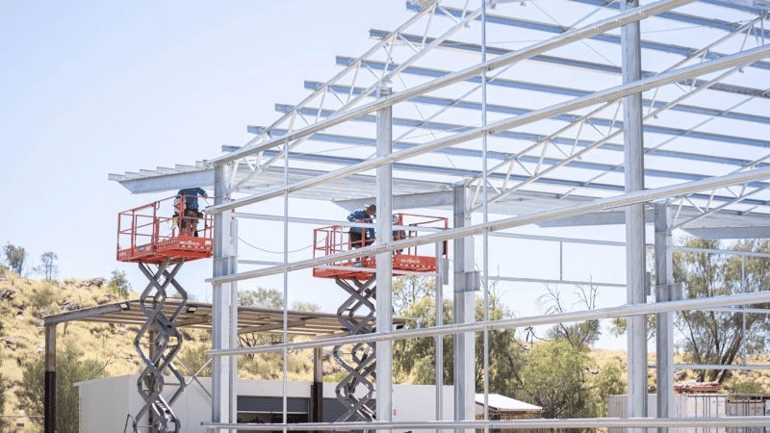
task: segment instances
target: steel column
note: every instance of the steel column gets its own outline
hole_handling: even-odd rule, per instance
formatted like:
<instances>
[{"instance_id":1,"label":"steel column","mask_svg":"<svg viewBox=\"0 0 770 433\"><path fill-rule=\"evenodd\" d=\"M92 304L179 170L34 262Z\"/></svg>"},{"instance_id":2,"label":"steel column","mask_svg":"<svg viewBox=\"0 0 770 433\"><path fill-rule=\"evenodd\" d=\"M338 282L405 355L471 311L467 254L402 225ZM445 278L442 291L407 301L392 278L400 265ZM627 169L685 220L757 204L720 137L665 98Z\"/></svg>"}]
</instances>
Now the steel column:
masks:
<instances>
[{"instance_id":1,"label":"steel column","mask_svg":"<svg viewBox=\"0 0 770 433\"><path fill-rule=\"evenodd\" d=\"M453 349L454 363L454 421L471 420L475 419L475 349L474 334L469 332L454 335L454 345ZM454 320L455 324L475 322L474 306L477 274L473 272L474 266L474 240L472 236L467 236L453 239L454 255ZM461 184L454 187L454 228L463 227L470 224L470 216L467 210L467 188ZM472 429L467 429L458 428L455 433L472 433Z\"/></svg>"},{"instance_id":2,"label":"steel column","mask_svg":"<svg viewBox=\"0 0 770 433\"><path fill-rule=\"evenodd\" d=\"M438 242L435 247L436 264L438 264L437 275L435 279L435 322L436 326L443 326L443 285L448 272L447 266L448 264L445 260L444 242ZM434 337L435 345L435 402L436 406L435 419L440 421L444 419L443 408L444 363L443 352L443 335L437 335ZM441 433L441 429L436 429L436 433Z\"/></svg>"},{"instance_id":3,"label":"steel column","mask_svg":"<svg viewBox=\"0 0 770 433\"><path fill-rule=\"evenodd\" d=\"M392 260L393 252L385 251L376 255L376 332L392 332L392 289L393 271ZM377 394L376 411L376 419L379 421L392 422L392 399L393 391L392 364L392 340L377 342L375 350L376 354L376 390ZM376 241L377 245L392 242L392 162L378 167L376 171L377 196ZM392 152L392 106L386 106L377 112L377 156L386 156ZM380 88L379 97L387 97L392 91L388 88Z\"/></svg>"},{"instance_id":4,"label":"steel column","mask_svg":"<svg viewBox=\"0 0 770 433\"><path fill-rule=\"evenodd\" d=\"M45 326L45 352L44 415L44 433L55 433L56 429L56 329L56 324L49 324Z\"/></svg>"},{"instance_id":5,"label":"steel column","mask_svg":"<svg viewBox=\"0 0 770 433\"><path fill-rule=\"evenodd\" d=\"M233 327L233 323L237 323L237 297L237 282L215 283L213 285L212 304L212 349L217 350L235 347L233 337L238 329ZM230 423L236 420L235 384L237 376L237 361L235 357L219 357L212 360L212 423ZM237 252L235 243L238 238L233 236L234 222L231 211L214 214L214 246L213 273L215 277L237 273ZM215 204L223 204L230 201L230 186L233 163L215 165Z\"/></svg>"},{"instance_id":6,"label":"steel column","mask_svg":"<svg viewBox=\"0 0 770 433\"><path fill-rule=\"evenodd\" d=\"M310 422L323 422L323 347L318 347L313 349L314 350L313 363L313 383L311 389L311 413Z\"/></svg>"},{"instance_id":7,"label":"steel column","mask_svg":"<svg viewBox=\"0 0 770 433\"><path fill-rule=\"evenodd\" d=\"M626 256L627 304L641 304L645 302L645 236L644 203L638 203L627 207L625 211L626 239ZM643 129L641 92L629 94L623 98L623 109L625 181L625 192L644 190ZM628 358L628 385L629 389L628 412L629 417L645 417L647 400L646 319L644 315L630 317L628 321L628 338L627 342ZM641 54L639 21L634 21L621 27L621 37L623 83L627 84L641 80ZM638 0L621 0L621 11L638 8Z\"/></svg>"},{"instance_id":8,"label":"steel column","mask_svg":"<svg viewBox=\"0 0 770 433\"><path fill-rule=\"evenodd\" d=\"M667 418L675 414L674 407L673 373L674 369L673 348L673 313L667 312L656 314L656 332L657 414L657 418ZM654 208L655 214L655 263L656 285L656 302L665 302L680 298L674 293L673 262L672 257L670 224L671 220L668 206L664 203L657 203ZM659 427L659 433L668 433L668 427Z\"/></svg>"}]
</instances>

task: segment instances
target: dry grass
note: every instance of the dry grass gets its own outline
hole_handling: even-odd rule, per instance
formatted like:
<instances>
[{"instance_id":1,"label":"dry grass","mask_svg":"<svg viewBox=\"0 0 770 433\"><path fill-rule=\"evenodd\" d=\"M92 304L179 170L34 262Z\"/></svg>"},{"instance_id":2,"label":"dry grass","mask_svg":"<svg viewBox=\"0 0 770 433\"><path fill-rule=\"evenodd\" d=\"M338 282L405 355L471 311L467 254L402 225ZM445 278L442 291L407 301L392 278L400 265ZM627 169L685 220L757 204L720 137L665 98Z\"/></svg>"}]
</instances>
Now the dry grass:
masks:
<instances>
[{"instance_id":1,"label":"dry grass","mask_svg":"<svg viewBox=\"0 0 770 433\"><path fill-rule=\"evenodd\" d=\"M6 401L4 416L28 416L20 405L17 393L20 387L25 366L44 358L44 331L43 316L69 310L118 301L117 296L95 280L65 280L58 282L35 281L6 272L0 275L0 317L3 323L3 333L0 339L3 361L1 368ZM114 324L101 324L82 322L71 322L57 326L57 347L63 347L65 339L74 341L87 359L93 359L105 364L107 375L114 376L140 372L140 359L133 346L133 340L139 327ZM209 338L207 334L199 331L186 332L185 346L208 345ZM17 426L14 431L37 431L38 427L24 418L19 418L19 423L25 423L24 427Z\"/></svg>"},{"instance_id":2,"label":"dry grass","mask_svg":"<svg viewBox=\"0 0 770 433\"><path fill-rule=\"evenodd\" d=\"M63 311L93 306L117 301L116 295L96 280L64 280L60 282L47 282L35 281L7 272L0 274L0 317L3 323L3 333L0 339L3 361L1 368L6 399L4 416L26 416L17 396L24 369L30 363L41 359L44 355L44 335L43 316ZM139 328L125 325L72 322L58 326L57 332L60 348L65 340L75 341L88 359L94 359L107 365L106 370L109 377L140 372L140 359L133 346L133 340ZM257 354L251 359L239 357L239 376L243 378L280 379L282 374L282 353ZM312 380L312 350L288 352L287 373L289 380ZM625 373L627 364L625 351L619 350L614 351L597 349L588 354L592 360L591 372L597 372L608 364L615 364ZM194 330L184 330L185 338L182 354L194 351L193 358L202 356L202 348L210 348L210 336L205 332ZM755 381L761 384L766 392L770 393L770 370L738 372L724 384L727 392L735 385L742 382ZM770 365L770 355L752 357L748 363ZM38 427L27 420L24 427L17 427L14 431L35 431ZM655 372L651 369L648 376L650 386L655 384ZM329 380L338 370L331 369L325 379ZM655 354L651 353L648 360L651 364L655 362ZM592 381L595 374L587 374L588 382ZM693 372L688 372L686 379L693 379ZM682 362L681 357L677 357L676 362Z\"/></svg>"}]
</instances>

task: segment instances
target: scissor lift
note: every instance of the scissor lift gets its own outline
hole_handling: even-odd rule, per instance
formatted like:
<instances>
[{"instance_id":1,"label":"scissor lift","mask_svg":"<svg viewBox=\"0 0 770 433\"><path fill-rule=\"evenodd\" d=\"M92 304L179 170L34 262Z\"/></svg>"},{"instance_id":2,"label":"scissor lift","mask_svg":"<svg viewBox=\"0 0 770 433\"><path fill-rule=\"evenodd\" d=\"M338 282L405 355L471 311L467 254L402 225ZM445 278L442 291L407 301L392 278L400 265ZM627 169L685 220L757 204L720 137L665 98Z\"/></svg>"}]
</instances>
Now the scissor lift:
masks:
<instances>
[{"instance_id":1,"label":"scissor lift","mask_svg":"<svg viewBox=\"0 0 770 433\"><path fill-rule=\"evenodd\" d=\"M119 213L118 220L117 261L136 263L149 282L139 299L141 307L147 319L134 339L134 345L145 365L137 381L138 391L146 403L134 418L133 431L139 433L138 419L149 413L149 433L180 433L180 422L170 406L184 390L185 382L180 371L175 367L173 360L181 348L183 336L173 323L185 307L188 298L187 293L174 278L186 261L207 258L213 256L212 222L210 217L185 209L187 200L175 196ZM174 287L182 301L169 317L162 312L169 285ZM177 379L178 389L166 399L162 394L165 382L164 373L169 373ZM149 350L145 350L140 344L145 335L149 336Z\"/></svg>"},{"instance_id":2,"label":"scissor lift","mask_svg":"<svg viewBox=\"0 0 770 433\"><path fill-rule=\"evenodd\" d=\"M376 257L361 257L356 259L338 261L312 269L314 277L334 279L336 284L348 293L349 297L337 310L337 317L344 329L351 335L363 335L375 332ZM333 357L349 373L335 388L336 398L347 408L337 421L372 421L375 417L374 381L375 377L375 343L355 343L347 354L342 345L334 346ZM428 251L419 251L417 246L394 251L392 255L393 276L426 274L437 271L437 254L428 255ZM326 256L352 250L353 246L350 240L348 227L336 225L314 229L314 257ZM394 227L391 236L394 241L416 237L420 228L430 227L446 229L449 225L446 218L400 213L394 215ZM362 386L364 392L356 396L356 390ZM442 248L442 254L446 255L446 248Z\"/></svg>"}]
</instances>

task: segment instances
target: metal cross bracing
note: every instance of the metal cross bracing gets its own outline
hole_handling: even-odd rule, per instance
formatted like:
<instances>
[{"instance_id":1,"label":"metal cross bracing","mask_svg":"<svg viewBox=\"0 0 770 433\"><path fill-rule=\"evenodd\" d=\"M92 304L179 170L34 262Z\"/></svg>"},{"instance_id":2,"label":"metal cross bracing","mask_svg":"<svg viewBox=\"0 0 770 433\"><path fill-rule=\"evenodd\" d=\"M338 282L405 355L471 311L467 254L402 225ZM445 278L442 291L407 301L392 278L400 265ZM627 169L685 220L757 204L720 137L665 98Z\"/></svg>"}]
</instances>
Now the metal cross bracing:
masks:
<instances>
[{"instance_id":1,"label":"metal cross bracing","mask_svg":"<svg viewBox=\"0 0 770 433\"><path fill-rule=\"evenodd\" d=\"M683 137L701 139L719 140L723 142L728 141L736 141L745 144L761 146L765 143L760 140L740 137L731 138L727 136L720 136L716 134L706 134L695 131L679 130L666 127L661 127L649 126L651 132L671 135L677 137ZM614 127L621 127L623 122L614 122L610 119L589 119L578 123L579 126L585 123L591 124L593 128L604 127L610 125ZM675 104L660 105L660 103L653 101L652 104L656 105L658 109L665 108L676 107ZM306 114L313 112L315 118L318 118L319 110L308 109L304 109ZM585 142L578 137L573 139L576 142ZM656 171L652 170L650 175L654 176L658 174ZM516 162L519 166L522 164L520 157ZM617 162L616 164L608 166L614 169L618 166ZM325 87L327 92L334 89L329 87ZM659 150L657 149L651 149L651 154ZM295 111L294 112L302 115L303 111ZM692 157L697 160L698 154L696 154ZM686 178L686 173L679 176ZM659 115L661 111L656 111L655 114ZM574 161L576 158L574 156L570 159ZM583 157L585 152L578 155ZM541 161L548 161L541 157ZM280 131L275 131L277 136ZM491 79L490 83L496 82ZM529 173L524 174L525 178ZM328 113L334 113L332 110ZM348 91L348 94L353 93ZM491 109L494 110L494 105ZM619 129L614 130L619 132ZM699 87L701 90L703 87ZM676 176L674 173L672 176Z\"/></svg>"},{"instance_id":2,"label":"metal cross bracing","mask_svg":"<svg viewBox=\"0 0 770 433\"><path fill-rule=\"evenodd\" d=\"M174 322L185 307L188 294L174 278L184 264L184 258L172 263L172 257L168 257L153 270L150 265L139 262L139 268L149 281L139 298L141 308L146 317L146 322L137 333L134 340L134 347L145 364L137 380L137 387L144 404L134 418L133 429L135 433L146 430L139 423L143 416L148 415L149 432L154 433L180 432L181 423L171 406L184 390L186 382L184 377L174 364L173 360L181 348L183 337ZM163 311L169 286L173 286L181 300L175 310L168 317ZM168 396L163 395L167 374L174 376L177 388ZM149 339L149 350L145 350L141 344L146 334Z\"/></svg>"},{"instance_id":3,"label":"metal cross bracing","mask_svg":"<svg viewBox=\"0 0 770 433\"><path fill-rule=\"evenodd\" d=\"M377 190L386 202L411 195L413 203L423 194L437 194L426 206L452 206L437 196L461 185L471 190L468 211L483 215L483 222L325 257L270 264L265 268L219 274L209 281L217 285L284 273L329 265L361 256L387 255L396 249L484 235L483 282L495 279L488 275L486 235L513 235L502 230L533 224L581 224L601 214L606 222L622 222L624 207L641 207L652 202L672 213L661 232L670 236L671 230L760 230L767 225L769 190L768 93L763 84L768 78L766 10L761 3L673 0L635 4L590 0L515 2L488 2L489 10L478 9L481 2L423 1L406 4L415 14L393 32L371 31L375 46L359 58L336 57L343 70L329 81L304 83L311 94L297 105L275 105L282 117L267 127L253 127L254 138L241 147L226 147L226 154L193 168L113 177L137 191L154 182L211 182L211 167L233 167L227 192L238 196L207 209L211 215L244 208L276 197L310 197L341 201L369 200ZM621 133L630 129L620 99L643 93L637 110L643 129L642 155L631 161L624 159ZM642 22L639 46L643 62L642 79L621 80L621 74L629 65L618 44L628 40L619 29ZM391 106L393 111L393 150L382 154L373 127L378 112ZM645 186L629 193L624 168L644 161ZM395 337L389 331L375 332L359 341L390 343ZM631 249L644 248L643 223L625 245ZM393 185L383 190L381 168L393 169ZM643 269L629 259L629 285L638 285L630 275ZM648 313L670 314L664 305L655 305ZM456 326L480 331L489 327L465 323ZM671 250L655 238L656 254ZM302 217L290 215L285 204L284 224ZM384 96L377 93L382 86L392 87L394 93ZM524 281L520 276L499 276L500 281ZM495 221L487 215L496 211L506 216ZM237 350L220 350L214 356L232 355ZM661 271L660 287L669 284ZM633 361L635 370L645 364Z\"/></svg>"},{"instance_id":4,"label":"metal cross bracing","mask_svg":"<svg viewBox=\"0 0 770 433\"><path fill-rule=\"evenodd\" d=\"M548 44L543 44L542 49L544 50L548 47L556 47L564 42L557 39L565 39L569 40L573 37L577 38L579 35L595 33L600 33L604 28L609 29L621 24L625 21L619 20L615 23L605 23L604 25L591 27L582 31L577 32L573 32L569 37L560 38L556 38L552 43ZM251 147L247 152L255 153L267 146L271 145L271 142L278 144L278 141L274 140L268 140L264 145L256 147ZM447 80L443 80L448 84L454 81L458 81L464 78L464 74L455 76ZM683 4L687 2L671 2L667 5L664 5L661 9L669 8L674 6L677 4ZM657 8L647 8L645 12L651 14L654 12L660 10ZM489 64L499 63L503 66L505 62L501 62L493 60ZM517 60L516 56L512 56L509 62ZM234 157L224 157L228 160L235 159ZM525 58L528 56L524 53L520 58ZM439 86L442 86L446 84L440 83L435 83ZM469 68L469 72L477 68ZM642 16L645 14L640 14L642 15L637 15L637 17ZM467 76L472 76L472 73ZM302 107L306 104L301 104ZM357 114L352 112L351 112L351 114ZM430 91L427 88L426 91ZM541 50L535 50L538 51L543 51Z\"/></svg>"},{"instance_id":5,"label":"metal cross bracing","mask_svg":"<svg viewBox=\"0 0 770 433\"><path fill-rule=\"evenodd\" d=\"M349 374L339 382L335 388L336 397L346 410L338 417L337 421L373 421L375 417L375 385L374 387L376 360L375 343L365 342L359 342L349 345L333 345L333 356L337 363ZM375 306L374 301L376 290L375 283L377 278L373 276L364 282L356 279L344 280L337 277L334 282L350 296L337 310L337 316L341 324L349 335L363 336L374 332L376 328L375 323Z\"/></svg>"}]
</instances>

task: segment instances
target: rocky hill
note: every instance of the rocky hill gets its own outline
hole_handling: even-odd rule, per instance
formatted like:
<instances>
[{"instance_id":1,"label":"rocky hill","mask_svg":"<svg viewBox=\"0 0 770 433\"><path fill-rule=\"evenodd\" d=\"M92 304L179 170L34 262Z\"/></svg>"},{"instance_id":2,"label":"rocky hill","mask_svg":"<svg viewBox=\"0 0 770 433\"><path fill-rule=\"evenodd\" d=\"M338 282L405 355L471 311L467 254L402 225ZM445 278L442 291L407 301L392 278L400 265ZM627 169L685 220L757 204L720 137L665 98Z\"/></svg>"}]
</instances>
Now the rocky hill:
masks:
<instances>
[{"instance_id":1,"label":"rocky hill","mask_svg":"<svg viewBox=\"0 0 770 433\"><path fill-rule=\"evenodd\" d=\"M117 301L119 297L108 288L102 278L86 280L37 281L6 272L0 273L0 318L2 325L0 336L0 349L3 361L0 370L2 374L5 399L4 424L12 431L36 431L40 428L33 423L19 399L24 371L27 366L44 358L44 316ZM61 350L68 343L74 344L78 351L83 353L83 358L93 360L104 367L104 373L109 376L123 375L140 371L140 359L133 346L133 339L139 329L134 326L80 322L73 322L57 326L57 349ZM199 348L208 347L208 336L201 332L186 333L185 350L191 353L202 352Z\"/></svg>"},{"instance_id":2,"label":"rocky hill","mask_svg":"<svg viewBox=\"0 0 770 433\"><path fill-rule=\"evenodd\" d=\"M31 413L19 403L24 370L30 364L44 359L44 316L118 301L122 299L107 285L104 277L85 280L66 279L59 281L39 281L19 276L0 267L0 350L2 357L0 368L5 399L4 411L0 431L33 432L40 430L30 417ZM142 367L140 358L133 346L133 340L139 327L107 323L81 322L75 321L57 326L57 349L59 353L68 344L73 344L82 355L83 360L93 360L104 369L105 376L117 376L139 372ZM182 332L185 339L177 364L184 372L185 367L192 372L197 371L207 359L203 351L211 347L209 332L182 328ZM245 378L279 379L281 375L281 353L241 357L239 361L239 376ZM297 351L289 353L288 364L288 375L290 380L312 380L312 351ZM331 373L336 373L338 369L325 365ZM130 293L128 299L138 298L137 293ZM2 430L3 425L11 428Z\"/></svg>"},{"instance_id":3,"label":"rocky hill","mask_svg":"<svg viewBox=\"0 0 770 433\"><path fill-rule=\"evenodd\" d=\"M2 425L9 428L1 431L32 432L40 429L29 417L30 413L20 403L19 397L25 368L32 363L39 362L44 356L44 327L42 318L46 315L114 302L121 299L105 283L103 278L84 280L39 281L22 277L0 268L0 351L3 355L0 370L5 401ZM133 347L133 339L139 327L87 322L71 322L57 327L57 347L60 351L69 342L74 344L85 360L93 360L103 367L106 376L115 376L140 372L140 358ZM282 355L278 352L262 355L239 357L239 377L246 378L280 379ZM183 330L185 340L179 362L195 372L206 361L204 350L210 347L210 335L205 331ZM287 368L290 380L310 380L312 376L311 351L289 353ZM748 372L738 371L723 387L723 391L730 391L743 382L756 382L762 386L761 392L770 392L770 370ZM610 362L625 371L626 356L624 351L593 350L590 355L597 371ZM325 380L332 381L340 379L340 368L329 362L324 362ZM754 356L749 362L755 364L770 364L770 355ZM692 379L692 372L680 372L680 380ZM654 385L654 370L650 369L650 384ZM654 354L650 354L649 362L655 363ZM136 293L130 293L129 298L137 298Z\"/></svg>"}]
</instances>

